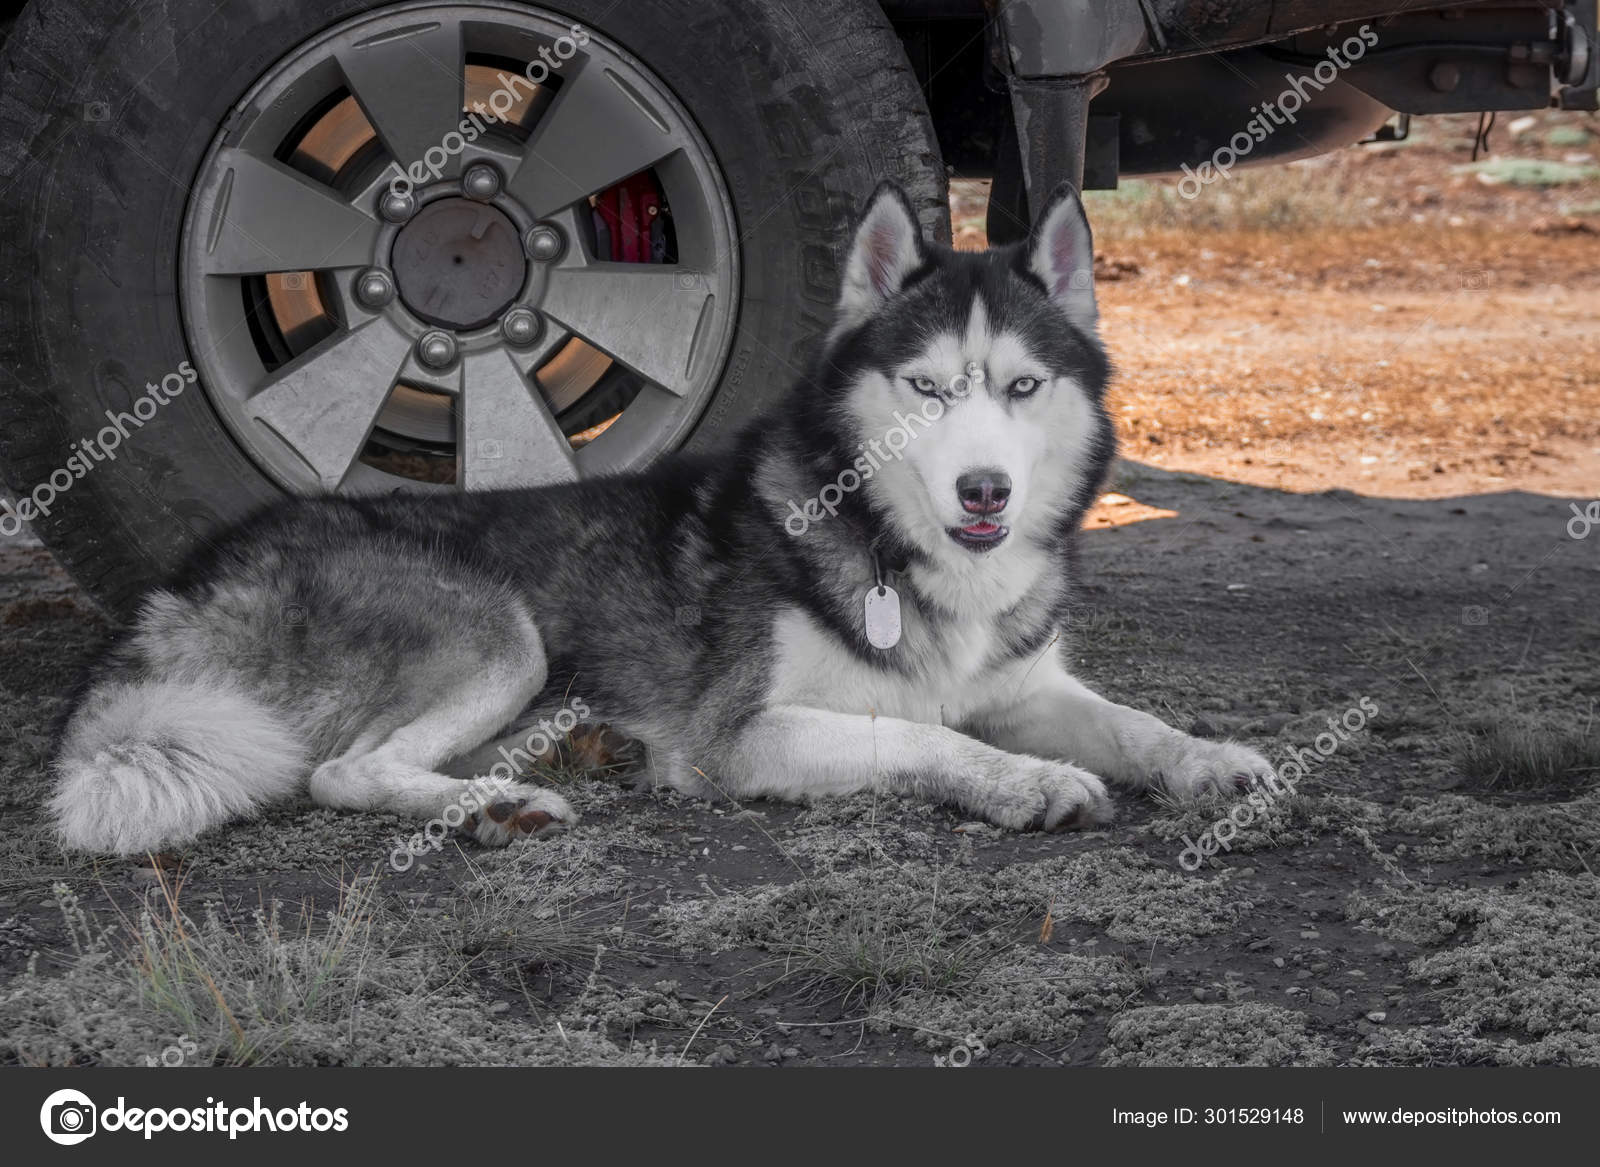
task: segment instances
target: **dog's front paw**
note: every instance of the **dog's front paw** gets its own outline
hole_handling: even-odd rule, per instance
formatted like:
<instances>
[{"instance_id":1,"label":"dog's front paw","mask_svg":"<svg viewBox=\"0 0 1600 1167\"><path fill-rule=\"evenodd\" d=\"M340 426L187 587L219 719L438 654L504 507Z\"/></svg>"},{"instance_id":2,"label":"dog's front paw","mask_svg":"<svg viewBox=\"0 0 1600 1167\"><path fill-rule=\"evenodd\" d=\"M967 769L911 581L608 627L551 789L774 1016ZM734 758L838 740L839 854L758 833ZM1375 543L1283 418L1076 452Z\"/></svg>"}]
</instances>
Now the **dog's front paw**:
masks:
<instances>
[{"instance_id":1,"label":"dog's front paw","mask_svg":"<svg viewBox=\"0 0 1600 1167\"><path fill-rule=\"evenodd\" d=\"M1186 801L1217 795L1233 795L1245 793L1258 780L1269 778L1274 773L1269 762L1254 750L1234 742L1205 740L1186 736L1174 747L1172 760L1165 765L1158 777L1159 784L1171 797Z\"/></svg>"},{"instance_id":2,"label":"dog's front paw","mask_svg":"<svg viewBox=\"0 0 1600 1167\"><path fill-rule=\"evenodd\" d=\"M974 789L969 797L952 799L967 810L1000 827L1011 830L1026 830L1044 819L1048 806L1048 799L1038 779L1027 764L1028 759L1007 759L1002 763L980 767L974 775Z\"/></svg>"},{"instance_id":3,"label":"dog's front paw","mask_svg":"<svg viewBox=\"0 0 1600 1167\"><path fill-rule=\"evenodd\" d=\"M1040 761L1039 783L1046 796L1047 806L1042 825L1046 832L1090 828L1110 822L1115 812L1103 780L1093 774L1067 763Z\"/></svg>"},{"instance_id":4,"label":"dog's front paw","mask_svg":"<svg viewBox=\"0 0 1600 1167\"><path fill-rule=\"evenodd\" d=\"M512 784L494 792L490 800L463 821L461 830L484 846L502 847L518 839L551 833L577 822L579 817L565 799L546 788L525 784Z\"/></svg>"},{"instance_id":5,"label":"dog's front paw","mask_svg":"<svg viewBox=\"0 0 1600 1167\"><path fill-rule=\"evenodd\" d=\"M1013 830L1024 830L1040 826L1051 831L1090 827L1111 820L1112 808L1104 783L1096 776L1067 763L1018 756L1008 759L1003 772L993 775L986 784L980 805L971 808L996 825Z\"/></svg>"}]
</instances>

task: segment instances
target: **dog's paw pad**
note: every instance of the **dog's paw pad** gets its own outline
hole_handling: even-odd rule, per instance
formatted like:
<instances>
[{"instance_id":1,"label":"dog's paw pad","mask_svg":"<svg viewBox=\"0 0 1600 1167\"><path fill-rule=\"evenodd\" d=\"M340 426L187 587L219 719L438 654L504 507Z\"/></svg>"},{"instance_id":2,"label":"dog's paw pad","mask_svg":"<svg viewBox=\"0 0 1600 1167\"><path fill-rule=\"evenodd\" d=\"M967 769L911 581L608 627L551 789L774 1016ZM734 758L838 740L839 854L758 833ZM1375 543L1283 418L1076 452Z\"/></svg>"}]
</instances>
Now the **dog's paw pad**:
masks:
<instances>
[{"instance_id":1,"label":"dog's paw pad","mask_svg":"<svg viewBox=\"0 0 1600 1167\"><path fill-rule=\"evenodd\" d=\"M513 790L484 806L480 812L467 816L462 825L462 831L486 846L504 846L516 840L550 833L577 821L577 816L563 799L547 790L533 786L526 794Z\"/></svg>"}]
</instances>

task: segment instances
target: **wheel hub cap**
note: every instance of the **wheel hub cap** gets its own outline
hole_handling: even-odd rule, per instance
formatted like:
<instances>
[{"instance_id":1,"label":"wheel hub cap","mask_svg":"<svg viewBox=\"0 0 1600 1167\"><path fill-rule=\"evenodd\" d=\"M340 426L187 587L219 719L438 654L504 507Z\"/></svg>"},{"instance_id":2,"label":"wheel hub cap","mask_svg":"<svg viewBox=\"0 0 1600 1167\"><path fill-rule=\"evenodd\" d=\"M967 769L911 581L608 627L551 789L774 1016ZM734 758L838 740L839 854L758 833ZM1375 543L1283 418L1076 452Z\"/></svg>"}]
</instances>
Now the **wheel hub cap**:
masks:
<instances>
[{"instance_id":1,"label":"wheel hub cap","mask_svg":"<svg viewBox=\"0 0 1600 1167\"><path fill-rule=\"evenodd\" d=\"M399 231L393 247L392 265L400 297L413 313L430 322L457 330L472 330L497 319L519 294L527 273L520 236L512 220L496 208L466 198L449 198L430 203Z\"/></svg>"}]
</instances>

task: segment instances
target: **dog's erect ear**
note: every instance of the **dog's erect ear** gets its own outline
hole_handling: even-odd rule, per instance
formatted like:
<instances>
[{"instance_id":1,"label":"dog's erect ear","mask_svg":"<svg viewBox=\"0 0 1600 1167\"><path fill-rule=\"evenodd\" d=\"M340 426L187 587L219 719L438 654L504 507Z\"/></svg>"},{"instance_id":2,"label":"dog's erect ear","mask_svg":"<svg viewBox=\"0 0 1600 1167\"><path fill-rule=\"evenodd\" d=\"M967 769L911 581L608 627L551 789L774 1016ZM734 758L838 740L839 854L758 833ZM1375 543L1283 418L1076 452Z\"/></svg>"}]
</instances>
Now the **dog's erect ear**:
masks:
<instances>
[{"instance_id":1,"label":"dog's erect ear","mask_svg":"<svg viewBox=\"0 0 1600 1167\"><path fill-rule=\"evenodd\" d=\"M1077 328L1092 334L1096 330L1097 314L1093 282L1093 247L1091 230L1079 195L1071 184L1063 183L1052 194L1034 225L1028 240L1026 256L1029 269L1044 285L1051 299Z\"/></svg>"},{"instance_id":2,"label":"dog's erect ear","mask_svg":"<svg viewBox=\"0 0 1600 1167\"><path fill-rule=\"evenodd\" d=\"M847 261L837 308L836 328L852 326L865 319L885 301L899 291L907 277L926 260L926 246L909 200L896 184L886 181L879 185L871 198L856 230Z\"/></svg>"}]
</instances>

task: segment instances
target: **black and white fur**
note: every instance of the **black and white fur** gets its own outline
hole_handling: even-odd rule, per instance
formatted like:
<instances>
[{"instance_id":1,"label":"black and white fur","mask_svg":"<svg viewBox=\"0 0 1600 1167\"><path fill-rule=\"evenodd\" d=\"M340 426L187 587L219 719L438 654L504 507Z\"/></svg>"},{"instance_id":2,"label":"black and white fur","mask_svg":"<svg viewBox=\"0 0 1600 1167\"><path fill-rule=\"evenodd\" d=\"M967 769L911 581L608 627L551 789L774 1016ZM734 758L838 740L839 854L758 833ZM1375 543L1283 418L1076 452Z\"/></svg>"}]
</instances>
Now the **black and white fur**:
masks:
<instances>
[{"instance_id":1,"label":"black and white fur","mask_svg":"<svg viewBox=\"0 0 1600 1167\"><path fill-rule=\"evenodd\" d=\"M1270 772L1261 756L1236 744L1198 740L1091 692L1064 667L1076 532L1115 451L1103 400L1110 369L1096 331L1090 230L1075 191L1059 190L1024 244L962 254L925 242L903 194L887 185L871 201L853 239L834 325L818 363L780 411L757 422L726 459L669 461L646 473L532 490L285 501L236 528L155 593L97 669L65 726L51 808L66 846L128 855L170 847L268 804L308 794L317 805L434 818L462 795L460 774L487 773L495 741L513 742L578 694L593 718L645 743L656 781L708 796L794 798L874 789L912 793L1012 829L1095 824L1111 814L1105 781L1193 798ZM964 397L944 397L944 413L801 535L784 520L862 457L870 442L973 366L984 375ZM497 845L577 819L561 796L502 768L487 809L466 822L480 842ZM869 645L862 605L878 571L900 595L903 634L892 649ZM974 479L1010 485L1001 511L984 492L977 523L970 507Z\"/></svg>"}]
</instances>

